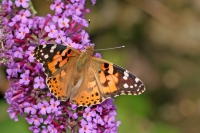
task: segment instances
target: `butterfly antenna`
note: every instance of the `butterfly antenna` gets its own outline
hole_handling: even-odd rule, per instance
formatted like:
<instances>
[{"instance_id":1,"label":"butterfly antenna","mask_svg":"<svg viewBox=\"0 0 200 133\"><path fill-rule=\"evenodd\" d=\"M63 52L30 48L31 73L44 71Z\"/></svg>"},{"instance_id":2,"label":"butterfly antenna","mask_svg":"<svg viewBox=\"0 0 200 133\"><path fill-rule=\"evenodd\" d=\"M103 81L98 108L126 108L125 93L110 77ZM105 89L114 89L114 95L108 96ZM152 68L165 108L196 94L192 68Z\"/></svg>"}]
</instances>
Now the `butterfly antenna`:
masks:
<instances>
[{"instance_id":1,"label":"butterfly antenna","mask_svg":"<svg viewBox=\"0 0 200 133\"><path fill-rule=\"evenodd\" d=\"M124 48L125 46L124 45L122 46L115 47L111 48L101 49L94 50L96 51L109 50L115 49Z\"/></svg>"},{"instance_id":2,"label":"butterfly antenna","mask_svg":"<svg viewBox=\"0 0 200 133\"><path fill-rule=\"evenodd\" d=\"M89 37L90 35L90 21L91 23L90 19L88 20L89 26Z\"/></svg>"}]
</instances>

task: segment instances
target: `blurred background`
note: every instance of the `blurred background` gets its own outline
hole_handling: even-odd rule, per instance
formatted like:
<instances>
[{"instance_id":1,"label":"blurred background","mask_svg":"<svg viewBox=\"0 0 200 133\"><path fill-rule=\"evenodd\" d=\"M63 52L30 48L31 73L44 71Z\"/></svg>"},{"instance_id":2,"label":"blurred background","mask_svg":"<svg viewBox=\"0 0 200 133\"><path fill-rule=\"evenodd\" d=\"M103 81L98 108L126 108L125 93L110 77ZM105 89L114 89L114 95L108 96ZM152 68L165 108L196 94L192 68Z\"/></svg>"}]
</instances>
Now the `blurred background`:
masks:
<instances>
[{"instance_id":1,"label":"blurred background","mask_svg":"<svg viewBox=\"0 0 200 133\"><path fill-rule=\"evenodd\" d=\"M146 92L139 96L121 96L114 99L117 106L118 116L122 123L119 128L119 133L200 133L200 81L199 83L200 75L200 0L111 0L97 0L96 6L92 6L90 1L88 0L87 7L91 9L91 13L87 14L87 19L91 20L90 28L85 29L90 33L91 40L95 43L96 49L120 46L125 44L125 48L112 50L101 51L103 58L119 65L125 68L140 78L146 84ZM6 80L5 68L1 66L0 77L0 89L1 93L0 104L0 131L6 131L10 133L19 133L17 132L29 133L28 128L28 124L22 119L16 123L12 120L10 120L6 111L8 106L4 98L4 92L9 86ZM40 4L35 3L38 8L42 5L40 0ZM45 13L44 6L41 15Z\"/></svg>"}]
</instances>

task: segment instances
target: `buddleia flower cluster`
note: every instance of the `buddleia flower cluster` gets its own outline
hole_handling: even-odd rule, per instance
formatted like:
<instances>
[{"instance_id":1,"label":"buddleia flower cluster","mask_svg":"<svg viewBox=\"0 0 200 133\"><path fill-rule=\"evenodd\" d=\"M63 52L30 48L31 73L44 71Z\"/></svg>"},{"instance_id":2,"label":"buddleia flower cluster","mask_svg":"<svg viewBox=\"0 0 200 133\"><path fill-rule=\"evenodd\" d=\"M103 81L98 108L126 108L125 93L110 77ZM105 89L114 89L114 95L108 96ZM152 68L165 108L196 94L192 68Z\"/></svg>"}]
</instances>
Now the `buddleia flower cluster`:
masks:
<instances>
[{"instance_id":1,"label":"buddleia flower cluster","mask_svg":"<svg viewBox=\"0 0 200 133\"><path fill-rule=\"evenodd\" d=\"M48 14L44 17L38 16L34 14L30 5L31 1L29 0L17 0L13 1L9 0L2 0L0 7L0 34L1 32L0 40L1 44L0 55L1 60L0 65L4 65L8 68L6 71L8 75L7 77L10 83L10 87L5 94L5 98L10 106L7 111L11 119L17 122L19 116L24 117L30 125L29 129L35 133L59 133L64 132L95 133L116 133L117 129L120 124L120 121L115 119L116 114L116 106L114 106L112 99L108 99L101 104L85 108L86 107L78 107L66 101L67 102L60 101L53 96L51 94L46 84L46 76L40 63L35 60L32 55L33 50L39 45L48 44L60 44L73 47L79 50L83 50L87 45L95 45L90 42L88 33L83 28L88 26L88 22L84 19L85 14L91 11L85 7L85 0L54 0L50 6L50 9L54 11L54 14ZM95 5L95 0L92 0L92 4ZM97 56L101 57L98 53Z\"/></svg>"}]
</instances>

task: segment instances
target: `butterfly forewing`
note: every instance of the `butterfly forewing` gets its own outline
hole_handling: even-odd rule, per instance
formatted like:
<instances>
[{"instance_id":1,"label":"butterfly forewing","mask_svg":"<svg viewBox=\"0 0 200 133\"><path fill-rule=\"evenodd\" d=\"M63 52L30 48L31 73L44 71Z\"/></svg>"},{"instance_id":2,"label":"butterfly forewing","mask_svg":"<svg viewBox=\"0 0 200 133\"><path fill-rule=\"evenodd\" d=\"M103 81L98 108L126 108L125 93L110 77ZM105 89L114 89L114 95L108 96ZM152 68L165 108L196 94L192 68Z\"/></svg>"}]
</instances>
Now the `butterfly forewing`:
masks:
<instances>
[{"instance_id":1,"label":"butterfly forewing","mask_svg":"<svg viewBox=\"0 0 200 133\"><path fill-rule=\"evenodd\" d=\"M70 47L60 45L52 44L48 44L46 45L40 45L37 47L35 49L33 54L36 60L42 64L44 68L45 72L45 74L49 77L50 77L59 73L64 68L68 61L73 60L68 58L76 57L81 52Z\"/></svg>"},{"instance_id":2,"label":"butterfly forewing","mask_svg":"<svg viewBox=\"0 0 200 133\"><path fill-rule=\"evenodd\" d=\"M105 98L106 97L115 97L121 95L138 95L144 92L145 91L145 87L141 80L139 79L134 75L125 69L107 61L102 59L95 58L93 59L97 62L99 62L101 68L100 72L99 70L97 70L99 74L99 79L102 85L101 90ZM99 63L95 63L97 64Z\"/></svg>"}]
</instances>

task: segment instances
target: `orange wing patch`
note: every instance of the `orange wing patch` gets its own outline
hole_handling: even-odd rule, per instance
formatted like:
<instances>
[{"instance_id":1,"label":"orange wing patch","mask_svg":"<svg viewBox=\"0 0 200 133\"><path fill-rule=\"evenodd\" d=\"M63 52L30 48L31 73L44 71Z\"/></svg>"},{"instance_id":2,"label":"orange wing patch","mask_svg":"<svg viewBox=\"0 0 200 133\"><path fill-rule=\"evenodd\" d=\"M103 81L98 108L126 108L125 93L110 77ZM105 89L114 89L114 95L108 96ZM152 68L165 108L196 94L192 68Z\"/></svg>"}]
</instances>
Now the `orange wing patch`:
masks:
<instances>
[{"instance_id":1,"label":"orange wing patch","mask_svg":"<svg viewBox=\"0 0 200 133\"><path fill-rule=\"evenodd\" d=\"M73 103L78 105L79 106L90 106L96 104L98 104L104 101L105 100L104 96L103 98L101 92L99 92L99 89L97 85L96 80L92 80L94 81L88 82L88 86L87 88L89 89L86 89L80 92L76 97L72 98L72 101Z\"/></svg>"},{"instance_id":2,"label":"orange wing patch","mask_svg":"<svg viewBox=\"0 0 200 133\"><path fill-rule=\"evenodd\" d=\"M66 76L66 72L63 70L62 69L61 73L56 75L56 76L45 79L48 81L46 81L51 93L56 97L61 100L64 101L68 100L67 99L66 94L65 83L61 80L59 79L65 76Z\"/></svg>"}]
</instances>

